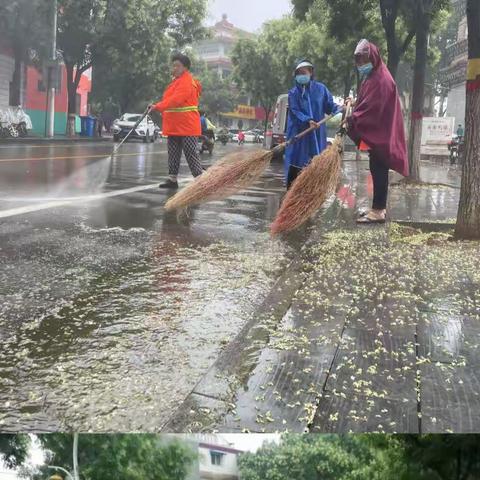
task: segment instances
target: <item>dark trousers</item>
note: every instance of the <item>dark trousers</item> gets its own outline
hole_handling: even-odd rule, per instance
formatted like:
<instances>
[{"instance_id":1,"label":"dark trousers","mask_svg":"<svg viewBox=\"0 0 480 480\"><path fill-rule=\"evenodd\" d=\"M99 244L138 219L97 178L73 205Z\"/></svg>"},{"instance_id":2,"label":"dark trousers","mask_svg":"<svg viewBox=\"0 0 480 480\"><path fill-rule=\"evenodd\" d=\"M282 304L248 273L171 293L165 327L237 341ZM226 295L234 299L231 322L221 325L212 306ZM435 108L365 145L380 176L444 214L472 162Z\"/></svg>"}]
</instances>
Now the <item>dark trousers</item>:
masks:
<instances>
[{"instance_id":1,"label":"dark trousers","mask_svg":"<svg viewBox=\"0 0 480 480\"><path fill-rule=\"evenodd\" d=\"M287 190L289 190L295 180L300 174L302 172L302 168L291 165L289 167L287 178Z\"/></svg>"},{"instance_id":2,"label":"dark trousers","mask_svg":"<svg viewBox=\"0 0 480 480\"><path fill-rule=\"evenodd\" d=\"M182 151L185 155L188 165L193 176L196 177L203 173L203 168L200 162L198 150L198 138L193 136L185 137L178 137L172 136L168 138L168 153L169 175L173 176L177 176L179 172L182 153Z\"/></svg>"},{"instance_id":3,"label":"dark trousers","mask_svg":"<svg viewBox=\"0 0 480 480\"><path fill-rule=\"evenodd\" d=\"M389 168L382 161L377 159L370 153L370 169L373 180L373 194L374 192L372 208L376 210L383 210L387 208L387 204L389 183Z\"/></svg>"}]
</instances>

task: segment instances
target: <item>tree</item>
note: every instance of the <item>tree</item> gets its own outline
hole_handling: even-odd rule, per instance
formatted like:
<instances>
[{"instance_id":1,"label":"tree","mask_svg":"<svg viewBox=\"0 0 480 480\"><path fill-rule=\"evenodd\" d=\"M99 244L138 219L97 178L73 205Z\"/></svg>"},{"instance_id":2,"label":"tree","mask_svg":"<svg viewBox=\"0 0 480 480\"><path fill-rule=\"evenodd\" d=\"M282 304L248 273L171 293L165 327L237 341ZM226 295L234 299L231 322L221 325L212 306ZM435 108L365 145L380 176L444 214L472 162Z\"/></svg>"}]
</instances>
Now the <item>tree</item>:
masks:
<instances>
[{"instance_id":1,"label":"tree","mask_svg":"<svg viewBox=\"0 0 480 480\"><path fill-rule=\"evenodd\" d=\"M28 435L18 434L0 434L0 463L3 462L7 468L13 469L19 467L26 461L30 444L30 439Z\"/></svg>"},{"instance_id":2,"label":"tree","mask_svg":"<svg viewBox=\"0 0 480 480\"><path fill-rule=\"evenodd\" d=\"M425 83L427 67L429 42L432 20L440 11L448 5L448 2L444 0L416 0L413 6L409 11L410 19L410 23L415 26L415 60L413 76L413 81L409 143L409 149L410 179L414 181L420 181L420 169L421 147L422 127L423 123L425 96Z\"/></svg>"},{"instance_id":3,"label":"tree","mask_svg":"<svg viewBox=\"0 0 480 480\"><path fill-rule=\"evenodd\" d=\"M242 480L353 480L389 478L380 476L385 473L375 457L375 454L363 437L327 435L287 435L283 437L280 445L266 444L254 454L248 453L241 456L239 462Z\"/></svg>"},{"instance_id":4,"label":"tree","mask_svg":"<svg viewBox=\"0 0 480 480\"><path fill-rule=\"evenodd\" d=\"M453 435L431 435L401 435L397 437L398 444L403 452L405 462L419 466L423 471L429 474L429 478L443 480L466 480L480 477L480 448L478 435L459 434Z\"/></svg>"},{"instance_id":5,"label":"tree","mask_svg":"<svg viewBox=\"0 0 480 480\"><path fill-rule=\"evenodd\" d=\"M22 64L27 63L32 63L34 58L38 60L46 55L47 45L49 37L49 28L50 24L47 0L0 0L0 30L5 36L13 52L15 64L12 82L10 92L10 105L21 105L21 80Z\"/></svg>"},{"instance_id":6,"label":"tree","mask_svg":"<svg viewBox=\"0 0 480 480\"><path fill-rule=\"evenodd\" d=\"M117 480L122 478L132 480L184 480L190 472L192 463L196 456L187 444L177 441L163 441L157 435L116 434L112 435L79 435L78 457L81 480ZM72 471L72 454L73 436L66 434L39 435L40 442L45 451L49 452L46 463L63 467L68 471ZM35 475L35 480L45 480L51 475L52 471L44 466Z\"/></svg>"},{"instance_id":7,"label":"tree","mask_svg":"<svg viewBox=\"0 0 480 480\"><path fill-rule=\"evenodd\" d=\"M480 477L480 451L478 435L400 435L366 434L364 435L288 435L283 437L280 445L266 444L254 454L248 453L240 456L239 465L243 480L398 480L468 480Z\"/></svg>"},{"instance_id":8,"label":"tree","mask_svg":"<svg viewBox=\"0 0 480 480\"><path fill-rule=\"evenodd\" d=\"M416 48L411 109L411 117L409 143L410 179L416 181L420 181L420 165L422 126L423 122L424 110L425 83L428 49L428 41L434 0L418 0L415 9L415 14L416 20L415 24Z\"/></svg>"},{"instance_id":9,"label":"tree","mask_svg":"<svg viewBox=\"0 0 480 480\"><path fill-rule=\"evenodd\" d=\"M387 43L388 57L387 66L394 79L396 77L399 64L403 56L407 51L416 33L416 28L412 25L407 25L407 33L403 33L403 39L399 33L398 22L400 11L405 11L405 0L380 0L380 8L382 20L382 24L384 29Z\"/></svg>"},{"instance_id":10,"label":"tree","mask_svg":"<svg viewBox=\"0 0 480 480\"><path fill-rule=\"evenodd\" d=\"M323 73L329 87L342 96L347 97L356 83L357 78L353 58L355 49L360 39L359 32L361 32L361 37L366 38L375 43L383 50L385 42L379 27L381 23L377 0L363 0L359 2L352 2L348 0L316 0L309 11L308 20L318 25L324 24L325 34L324 59L321 63L329 68ZM344 15L347 10L349 15Z\"/></svg>"},{"instance_id":11,"label":"tree","mask_svg":"<svg viewBox=\"0 0 480 480\"><path fill-rule=\"evenodd\" d=\"M261 106L265 112L265 130L267 129L268 121L276 100L280 94L285 92L284 88L278 80L282 77L283 72L278 67L275 61L269 54L268 47L260 40L242 39L236 45L232 53L232 61L234 65L234 76L238 84L252 95L253 101Z\"/></svg>"},{"instance_id":12,"label":"tree","mask_svg":"<svg viewBox=\"0 0 480 480\"><path fill-rule=\"evenodd\" d=\"M467 239L480 239L480 3L476 0L468 0L467 5L468 33L468 44L469 54L467 80L465 145L465 155L462 170L462 181L459 208L456 229L456 237Z\"/></svg>"},{"instance_id":13,"label":"tree","mask_svg":"<svg viewBox=\"0 0 480 480\"><path fill-rule=\"evenodd\" d=\"M194 69L194 74L200 81L202 85L202 94L200 100L200 109L205 111L211 115L216 115L233 111L238 99L238 93L234 85L232 85L231 79L220 78L216 71L209 70L205 63L199 63L198 67Z\"/></svg>"},{"instance_id":14,"label":"tree","mask_svg":"<svg viewBox=\"0 0 480 480\"><path fill-rule=\"evenodd\" d=\"M168 79L169 65L169 55L173 48L179 48L201 35L204 30L201 23L206 13L206 0L174 0L167 2L160 0L139 0L135 2L127 0L59 0L58 48L61 52L67 72L68 106L69 119L67 127L67 134L72 135L74 131L74 122L76 111L76 93L82 74L91 67L95 67L96 99L102 101L110 101L114 99L124 111L130 106L149 101L159 96L159 92ZM106 95L109 88L112 95Z\"/></svg>"}]
</instances>

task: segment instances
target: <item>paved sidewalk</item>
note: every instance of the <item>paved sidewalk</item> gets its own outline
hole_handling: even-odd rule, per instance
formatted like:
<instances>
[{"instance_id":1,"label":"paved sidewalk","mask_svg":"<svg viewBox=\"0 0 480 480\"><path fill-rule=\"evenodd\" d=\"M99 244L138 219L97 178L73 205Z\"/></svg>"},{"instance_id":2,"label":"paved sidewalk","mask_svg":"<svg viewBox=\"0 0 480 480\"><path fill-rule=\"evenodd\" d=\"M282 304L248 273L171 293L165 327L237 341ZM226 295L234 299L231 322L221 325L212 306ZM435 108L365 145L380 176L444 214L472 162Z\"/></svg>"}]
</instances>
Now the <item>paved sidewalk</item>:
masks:
<instances>
[{"instance_id":1,"label":"paved sidewalk","mask_svg":"<svg viewBox=\"0 0 480 480\"><path fill-rule=\"evenodd\" d=\"M480 260L480 244L447 241L448 233L425 233L395 224L373 227L357 227L354 221L357 209L367 207L372 190L366 162L346 162L344 183L335 200L310 228L312 232L310 239L275 286L259 311L197 386L165 428L176 431L203 430L271 432L275 431L424 433L431 432L474 432L480 429L480 379L477 349L480 342L480 278L477 265ZM456 215L459 192L459 171L456 167L443 169L425 162L422 167L422 180L453 185L415 188L399 186L391 188L389 212L392 218L406 223L433 224L432 230L448 230Z\"/></svg>"}]
</instances>

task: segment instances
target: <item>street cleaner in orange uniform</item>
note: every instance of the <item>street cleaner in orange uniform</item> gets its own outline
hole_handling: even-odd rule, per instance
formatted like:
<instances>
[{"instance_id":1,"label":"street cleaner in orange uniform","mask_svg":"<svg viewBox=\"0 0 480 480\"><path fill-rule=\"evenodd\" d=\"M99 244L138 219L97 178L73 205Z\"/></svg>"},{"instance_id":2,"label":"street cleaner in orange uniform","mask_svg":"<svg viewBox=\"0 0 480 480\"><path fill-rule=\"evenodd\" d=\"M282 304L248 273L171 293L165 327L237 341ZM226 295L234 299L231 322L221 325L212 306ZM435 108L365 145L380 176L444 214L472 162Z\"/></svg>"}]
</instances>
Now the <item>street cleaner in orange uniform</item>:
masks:
<instances>
[{"instance_id":1,"label":"street cleaner in orange uniform","mask_svg":"<svg viewBox=\"0 0 480 480\"><path fill-rule=\"evenodd\" d=\"M168 154L169 176L165 183L160 184L160 188L178 189L178 183L177 178L179 171L182 153L184 153L191 172L194 177L201 175L203 171L198 152L198 138L201 134L201 124L199 110L199 101L202 90L201 83L190 74L191 60L184 54L177 54L172 57L172 67L174 79L167 88L161 101L151 107L162 114L163 135L168 136Z\"/></svg>"}]
</instances>

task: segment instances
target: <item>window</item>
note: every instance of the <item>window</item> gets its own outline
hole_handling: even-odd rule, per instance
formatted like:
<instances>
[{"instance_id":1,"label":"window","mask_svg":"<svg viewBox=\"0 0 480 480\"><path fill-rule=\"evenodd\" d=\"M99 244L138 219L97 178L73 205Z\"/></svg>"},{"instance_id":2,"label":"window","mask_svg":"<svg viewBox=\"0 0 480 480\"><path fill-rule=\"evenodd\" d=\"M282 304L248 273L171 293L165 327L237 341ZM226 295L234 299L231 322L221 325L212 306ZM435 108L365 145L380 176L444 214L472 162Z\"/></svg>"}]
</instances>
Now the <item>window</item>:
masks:
<instances>
[{"instance_id":1,"label":"window","mask_svg":"<svg viewBox=\"0 0 480 480\"><path fill-rule=\"evenodd\" d=\"M219 452L214 451L210 451L212 465L216 465L219 466L222 464L222 461L224 454Z\"/></svg>"}]
</instances>

